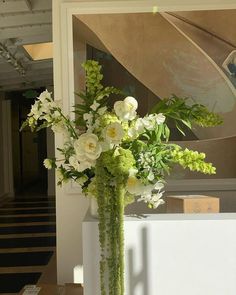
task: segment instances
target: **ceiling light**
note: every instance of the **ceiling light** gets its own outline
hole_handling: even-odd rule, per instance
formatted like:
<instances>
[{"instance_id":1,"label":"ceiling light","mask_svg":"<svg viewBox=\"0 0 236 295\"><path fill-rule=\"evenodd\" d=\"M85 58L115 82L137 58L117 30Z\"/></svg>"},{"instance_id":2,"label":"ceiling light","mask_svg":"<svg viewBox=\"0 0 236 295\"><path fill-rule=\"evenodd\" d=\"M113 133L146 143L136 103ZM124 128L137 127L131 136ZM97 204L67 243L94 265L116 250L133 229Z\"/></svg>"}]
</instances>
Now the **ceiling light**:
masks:
<instances>
[{"instance_id":1,"label":"ceiling light","mask_svg":"<svg viewBox=\"0 0 236 295\"><path fill-rule=\"evenodd\" d=\"M49 43L41 43L33 44L23 45L24 48L33 60L40 60L49 59L53 58L53 43L51 42L47 42Z\"/></svg>"}]
</instances>

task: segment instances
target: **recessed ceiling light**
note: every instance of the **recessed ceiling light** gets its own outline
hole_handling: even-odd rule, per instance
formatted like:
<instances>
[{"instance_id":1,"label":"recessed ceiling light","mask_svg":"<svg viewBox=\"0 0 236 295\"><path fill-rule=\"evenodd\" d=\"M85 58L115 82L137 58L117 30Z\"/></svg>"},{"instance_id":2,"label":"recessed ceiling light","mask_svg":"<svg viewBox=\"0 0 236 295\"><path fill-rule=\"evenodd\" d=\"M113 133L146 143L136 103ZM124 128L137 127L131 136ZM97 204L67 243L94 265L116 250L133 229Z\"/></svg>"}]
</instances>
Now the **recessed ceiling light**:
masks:
<instances>
[{"instance_id":1,"label":"recessed ceiling light","mask_svg":"<svg viewBox=\"0 0 236 295\"><path fill-rule=\"evenodd\" d=\"M24 48L33 60L40 60L49 59L53 58L53 43L51 42L47 42L49 43L41 43L33 44L23 45Z\"/></svg>"}]
</instances>

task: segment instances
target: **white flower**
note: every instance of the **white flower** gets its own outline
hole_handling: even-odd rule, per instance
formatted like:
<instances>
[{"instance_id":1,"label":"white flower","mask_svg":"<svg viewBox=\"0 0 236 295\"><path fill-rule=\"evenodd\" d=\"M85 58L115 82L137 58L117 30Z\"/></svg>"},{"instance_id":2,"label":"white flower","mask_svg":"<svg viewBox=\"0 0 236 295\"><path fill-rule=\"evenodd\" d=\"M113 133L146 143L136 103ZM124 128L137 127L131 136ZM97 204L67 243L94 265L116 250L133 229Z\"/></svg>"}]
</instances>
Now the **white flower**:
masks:
<instances>
[{"instance_id":1,"label":"white flower","mask_svg":"<svg viewBox=\"0 0 236 295\"><path fill-rule=\"evenodd\" d=\"M144 123L142 118L138 118L135 123L135 127L134 127L136 131L140 134L144 132Z\"/></svg>"},{"instance_id":2,"label":"white flower","mask_svg":"<svg viewBox=\"0 0 236 295\"><path fill-rule=\"evenodd\" d=\"M161 113L160 113L155 116L156 122L158 125L163 124L165 121L166 117Z\"/></svg>"},{"instance_id":3,"label":"white flower","mask_svg":"<svg viewBox=\"0 0 236 295\"><path fill-rule=\"evenodd\" d=\"M104 107L99 108L97 111L97 113L101 116L107 111L107 107L104 106Z\"/></svg>"},{"instance_id":4,"label":"white flower","mask_svg":"<svg viewBox=\"0 0 236 295\"><path fill-rule=\"evenodd\" d=\"M32 104L31 110L28 116L33 116L35 120L38 120L42 114L42 111L40 107L40 102L38 101L37 100L33 106Z\"/></svg>"},{"instance_id":5,"label":"white flower","mask_svg":"<svg viewBox=\"0 0 236 295\"><path fill-rule=\"evenodd\" d=\"M125 98L124 101L119 101L115 102L114 107L115 112L119 119L123 121L133 120L136 116L136 111L138 107L138 104L136 99L132 97L129 96Z\"/></svg>"},{"instance_id":6,"label":"white flower","mask_svg":"<svg viewBox=\"0 0 236 295\"><path fill-rule=\"evenodd\" d=\"M138 172L139 171L135 168L130 168L129 171L129 176L136 176L136 175Z\"/></svg>"},{"instance_id":7,"label":"white flower","mask_svg":"<svg viewBox=\"0 0 236 295\"><path fill-rule=\"evenodd\" d=\"M154 189L159 191L164 188L164 186L163 182L159 181L157 181L154 185Z\"/></svg>"},{"instance_id":8,"label":"white flower","mask_svg":"<svg viewBox=\"0 0 236 295\"><path fill-rule=\"evenodd\" d=\"M83 115L83 119L86 121L92 121L93 116L92 113L84 113Z\"/></svg>"},{"instance_id":9,"label":"white flower","mask_svg":"<svg viewBox=\"0 0 236 295\"><path fill-rule=\"evenodd\" d=\"M115 144L119 144L124 136L124 131L121 124L117 122L115 122L108 125L105 130L105 139L109 142Z\"/></svg>"},{"instance_id":10,"label":"white flower","mask_svg":"<svg viewBox=\"0 0 236 295\"><path fill-rule=\"evenodd\" d=\"M139 134L136 130L135 128L129 128L128 131L128 136L132 139L136 139L139 135Z\"/></svg>"},{"instance_id":11,"label":"white flower","mask_svg":"<svg viewBox=\"0 0 236 295\"><path fill-rule=\"evenodd\" d=\"M106 141L101 141L103 142L100 142L102 149L103 152L107 151L111 149L112 149L113 145L110 143Z\"/></svg>"},{"instance_id":12,"label":"white flower","mask_svg":"<svg viewBox=\"0 0 236 295\"><path fill-rule=\"evenodd\" d=\"M65 122L63 121L59 121L61 122L56 123L51 126L52 131L55 133L61 133L66 135L68 133L67 129L65 125Z\"/></svg>"},{"instance_id":13,"label":"white flower","mask_svg":"<svg viewBox=\"0 0 236 295\"><path fill-rule=\"evenodd\" d=\"M45 168L50 169L52 169L52 161L49 159L45 159L43 163L45 167Z\"/></svg>"},{"instance_id":14,"label":"white flower","mask_svg":"<svg viewBox=\"0 0 236 295\"><path fill-rule=\"evenodd\" d=\"M83 172L83 171L92 167L95 166L95 161L84 160L86 161L81 161L79 165L78 170L79 172Z\"/></svg>"},{"instance_id":15,"label":"white flower","mask_svg":"<svg viewBox=\"0 0 236 295\"><path fill-rule=\"evenodd\" d=\"M44 102L53 99L51 98L51 94L52 93L48 92L48 90L46 90L42 92L38 98L43 104Z\"/></svg>"},{"instance_id":16,"label":"white flower","mask_svg":"<svg viewBox=\"0 0 236 295\"><path fill-rule=\"evenodd\" d=\"M50 102L46 101L44 102L42 102L41 107L41 111L47 114L50 113L51 109L52 109L51 104Z\"/></svg>"},{"instance_id":17,"label":"white flower","mask_svg":"<svg viewBox=\"0 0 236 295\"><path fill-rule=\"evenodd\" d=\"M98 102L94 101L94 103L89 107L94 111L98 110L97 109L100 105Z\"/></svg>"},{"instance_id":18,"label":"white flower","mask_svg":"<svg viewBox=\"0 0 236 295\"><path fill-rule=\"evenodd\" d=\"M77 158L75 157L77 156L71 156L69 159L69 163L75 170L79 170L79 163Z\"/></svg>"},{"instance_id":19,"label":"white flower","mask_svg":"<svg viewBox=\"0 0 236 295\"><path fill-rule=\"evenodd\" d=\"M150 170L148 175L147 178L149 181L153 181L154 179L154 175L152 171Z\"/></svg>"},{"instance_id":20,"label":"white flower","mask_svg":"<svg viewBox=\"0 0 236 295\"><path fill-rule=\"evenodd\" d=\"M61 116L61 115L59 111L54 111L51 116L53 116L51 117L55 120L58 120Z\"/></svg>"},{"instance_id":21,"label":"white flower","mask_svg":"<svg viewBox=\"0 0 236 295\"><path fill-rule=\"evenodd\" d=\"M161 199L163 195L163 192L158 192L160 193L152 193L144 194L136 201L142 201L146 203L148 203L151 208L155 209L160 205L164 204L165 203L163 199Z\"/></svg>"},{"instance_id":22,"label":"white flower","mask_svg":"<svg viewBox=\"0 0 236 295\"><path fill-rule=\"evenodd\" d=\"M139 195L143 193L143 191L144 185L140 182L142 181L135 176L134 175L130 175L128 178L126 185L126 188L129 193L135 195Z\"/></svg>"},{"instance_id":23,"label":"white flower","mask_svg":"<svg viewBox=\"0 0 236 295\"><path fill-rule=\"evenodd\" d=\"M96 160L100 155L102 151L102 148L99 142L98 143L98 138L95 134L89 133L84 133L74 142L74 146L77 157L80 161L85 161ZM87 163L85 166L88 165Z\"/></svg>"},{"instance_id":24,"label":"white flower","mask_svg":"<svg viewBox=\"0 0 236 295\"><path fill-rule=\"evenodd\" d=\"M47 114L43 116L43 119L50 123L52 122L52 116L48 114Z\"/></svg>"}]
</instances>

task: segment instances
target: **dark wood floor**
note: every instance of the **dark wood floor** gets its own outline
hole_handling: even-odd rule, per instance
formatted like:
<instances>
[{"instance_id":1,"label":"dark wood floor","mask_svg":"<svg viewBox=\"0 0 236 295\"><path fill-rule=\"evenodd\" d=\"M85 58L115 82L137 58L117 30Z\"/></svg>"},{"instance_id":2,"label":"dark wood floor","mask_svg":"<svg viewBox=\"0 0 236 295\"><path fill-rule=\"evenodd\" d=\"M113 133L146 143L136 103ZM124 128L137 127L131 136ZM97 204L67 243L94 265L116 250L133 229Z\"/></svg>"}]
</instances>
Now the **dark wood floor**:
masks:
<instances>
[{"instance_id":1,"label":"dark wood floor","mask_svg":"<svg viewBox=\"0 0 236 295\"><path fill-rule=\"evenodd\" d=\"M17 294L25 284L34 284L38 282L55 283L56 279L55 253L56 247L56 227L55 204L55 199L44 196L23 195L11 200L6 200L0 203L0 294Z\"/></svg>"}]
</instances>

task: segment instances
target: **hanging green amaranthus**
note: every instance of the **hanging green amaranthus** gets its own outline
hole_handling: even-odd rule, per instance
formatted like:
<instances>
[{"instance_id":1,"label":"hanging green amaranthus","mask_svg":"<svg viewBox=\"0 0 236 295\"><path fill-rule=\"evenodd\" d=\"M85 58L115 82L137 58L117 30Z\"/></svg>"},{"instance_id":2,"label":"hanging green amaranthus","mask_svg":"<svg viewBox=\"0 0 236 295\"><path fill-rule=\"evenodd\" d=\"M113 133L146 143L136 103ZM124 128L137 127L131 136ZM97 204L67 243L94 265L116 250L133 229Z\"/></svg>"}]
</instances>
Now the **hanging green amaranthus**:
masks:
<instances>
[{"instance_id":1,"label":"hanging green amaranthus","mask_svg":"<svg viewBox=\"0 0 236 295\"><path fill-rule=\"evenodd\" d=\"M101 250L100 271L100 276L101 294L118 295L124 295L124 215L126 184L129 174L130 169L134 166L135 160L130 150L126 150L122 148L114 148L114 149L103 153L97 161L95 170L99 220L99 238ZM108 273L108 287L106 284L106 278L105 273Z\"/></svg>"}]
</instances>

